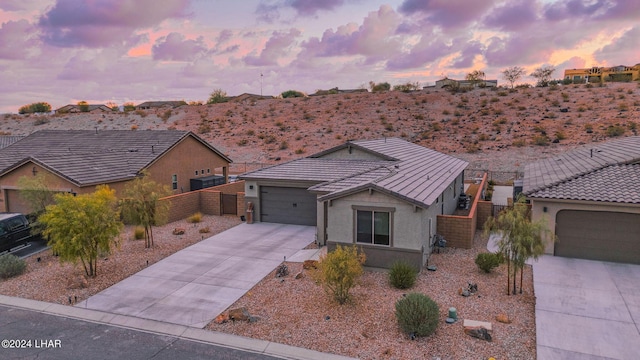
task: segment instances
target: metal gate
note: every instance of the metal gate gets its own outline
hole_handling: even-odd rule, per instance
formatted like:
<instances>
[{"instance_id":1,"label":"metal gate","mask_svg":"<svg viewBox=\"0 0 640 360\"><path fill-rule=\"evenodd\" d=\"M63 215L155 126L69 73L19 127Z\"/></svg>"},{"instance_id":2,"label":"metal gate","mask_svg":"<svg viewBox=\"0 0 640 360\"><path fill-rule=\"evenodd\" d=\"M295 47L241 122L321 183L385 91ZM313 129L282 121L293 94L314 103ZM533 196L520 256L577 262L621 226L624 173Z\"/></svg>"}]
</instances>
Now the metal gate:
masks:
<instances>
[{"instance_id":1,"label":"metal gate","mask_svg":"<svg viewBox=\"0 0 640 360\"><path fill-rule=\"evenodd\" d=\"M225 214L232 214L237 215L237 195L235 194L222 194L222 213Z\"/></svg>"}]
</instances>

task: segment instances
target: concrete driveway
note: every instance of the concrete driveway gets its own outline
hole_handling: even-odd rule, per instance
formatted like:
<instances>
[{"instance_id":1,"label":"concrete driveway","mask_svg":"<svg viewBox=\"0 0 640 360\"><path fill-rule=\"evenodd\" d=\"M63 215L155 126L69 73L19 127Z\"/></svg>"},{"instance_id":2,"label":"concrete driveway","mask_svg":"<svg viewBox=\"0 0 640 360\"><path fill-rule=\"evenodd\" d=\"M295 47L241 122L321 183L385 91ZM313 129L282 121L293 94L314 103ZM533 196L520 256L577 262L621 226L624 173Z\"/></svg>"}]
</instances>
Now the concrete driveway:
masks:
<instances>
[{"instance_id":1,"label":"concrete driveway","mask_svg":"<svg viewBox=\"0 0 640 360\"><path fill-rule=\"evenodd\" d=\"M287 260L302 261L313 256L317 251L301 250L315 240L316 227L267 223L242 224L188 247L160 261L76 305L80 307L164 322L202 328L242 296L281 263L286 255Z\"/></svg>"},{"instance_id":2,"label":"concrete driveway","mask_svg":"<svg viewBox=\"0 0 640 360\"><path fill-rule=\"evenodd\" d=\"M533 273L536 307L537 358L542 360L549 359L640 359L640 265L620 264L550 256L543 256L537 262L533 262Z\"/></svg>"}]
</instances>

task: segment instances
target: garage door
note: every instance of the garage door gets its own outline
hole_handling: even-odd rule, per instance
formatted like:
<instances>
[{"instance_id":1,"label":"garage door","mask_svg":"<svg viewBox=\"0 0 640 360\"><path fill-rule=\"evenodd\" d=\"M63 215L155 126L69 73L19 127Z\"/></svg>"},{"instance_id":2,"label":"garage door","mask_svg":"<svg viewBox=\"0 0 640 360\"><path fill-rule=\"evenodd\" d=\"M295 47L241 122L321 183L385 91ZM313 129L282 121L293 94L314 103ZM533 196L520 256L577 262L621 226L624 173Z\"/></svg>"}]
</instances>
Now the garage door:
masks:
<instances>
[{"instance_id":1,"label":"garage door","mask_svg":"<svg viewBox=\"0 0 640 360\"><path fill-rule=\"evenodd\" d=\"M558 213L556 219L556 232L558 239L555 245L555 255L560 256L596 260L640 264L640 214L587 211L573 211L565 210Z\"/></svg>"},{"instance_id":2,"label":"garage door","mask_svg":"<svg viewBox=\"0 0 640 360\"><path fill-rule=\"evenodd\" d=\"M306 189L298 188L276 187L266 187L262 186L260 189L261 197L260 201L261 211L261 221L266 222L316 226L316 221L317 202L316 196L310 193Z\"/></svg>"},{"instance_id":3,"label":"garage door","mask_svg":"<svg viewBox=\"0 0 640 360\"><path fill-rule=\"evenodd\" d=\"M7 189L5 193L6 197L5 201L6 201L7 212L13 212L27 214L31 211L31 208L27 201L21 196L19 190L11 189Z\"/></svg>"}]
</instances>

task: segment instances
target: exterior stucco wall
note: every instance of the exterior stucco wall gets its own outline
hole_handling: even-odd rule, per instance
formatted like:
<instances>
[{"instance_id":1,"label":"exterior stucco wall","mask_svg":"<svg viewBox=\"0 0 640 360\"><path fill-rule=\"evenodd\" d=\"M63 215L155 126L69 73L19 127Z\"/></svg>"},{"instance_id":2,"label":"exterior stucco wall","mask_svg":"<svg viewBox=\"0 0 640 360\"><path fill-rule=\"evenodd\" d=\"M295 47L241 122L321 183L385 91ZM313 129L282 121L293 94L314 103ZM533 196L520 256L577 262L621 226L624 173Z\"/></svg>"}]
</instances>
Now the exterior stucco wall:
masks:
<instances>
[{"instance_id":1,"label":"exterior stucco wall","mask_svg":"<svg viewBox=\"0 0 640 360\"><path fill-rule=\"evenodd\" d=\"M201 143L192 137L186 137L172 149L148 167L148 170L152 179L160 184L169 186L175 194L190 191L190 179L204 177L222 173L223 175L228 176L228 171L229 163L224 159ZM177 175L177 189L172 189L172 175ZM194 174L198 170L198 175Z\"/></svg>"},{"instance_id":2,"label":"exterior stucco wall","mask_svg":"<svg viewBox=\"0 0 640 360\"><path fill-rule=\"evenodd\" d=\"M558 213L563 210L603 211L612 212L620 212L640 214L640 206L636 204L607 203L588 201L562 200L540 199L531 198L532 210L532 221L536 221L543 219L551 231L556 235L556 218ZM545 254L554 254L554 243L548 238L545 239L546 244L545 249Z\"/></svg>"}]
</instances>

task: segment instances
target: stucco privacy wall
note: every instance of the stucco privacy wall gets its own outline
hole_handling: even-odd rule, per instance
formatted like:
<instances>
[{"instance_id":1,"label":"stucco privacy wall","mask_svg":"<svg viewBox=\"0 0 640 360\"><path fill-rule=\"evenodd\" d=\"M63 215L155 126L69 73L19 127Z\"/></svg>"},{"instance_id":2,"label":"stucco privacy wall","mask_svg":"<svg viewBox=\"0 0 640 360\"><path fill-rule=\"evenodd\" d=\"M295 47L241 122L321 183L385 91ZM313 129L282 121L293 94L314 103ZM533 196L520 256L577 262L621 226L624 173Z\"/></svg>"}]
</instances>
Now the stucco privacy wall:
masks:
<instances>
[{"instance_id":1,"label":"stucco privacy wall","mask_svg":"<svg viewBox=\"0 0 640 360\"><path fill-rule=\"evenodd\" d=\"M473 242L476 230L478 226L478 203L482 193L482 189L485 189L487 181L487 175L485 172L478 190L478 194L475 195L472 202L468 216L442 215L438 216L438 226L437 224L438 233L444 237L447 241L447 246L462 248L470 248L473 246Z\"/></svg>"},{"instance_id":2,"label":"stucco privacy wall","mask_svg":"<svg viewBox=\"0 0 640 360\"><path fill-rule=\"evenodd\" d=\"M600 211L613 212L622 212L627 213L640 214L640 206L631 204L595 202L596 201L586 201L556 200L558 199L549 200L534 198L530 198L532 204L531 211L532 221L537 221L541 219L547 224L547 228L551 230L555 233L556 225L556 218L559 211L566 210ZM545 236L545 254L554 254L554 244L548 236Z\"/></svg>"}]
</instances>

